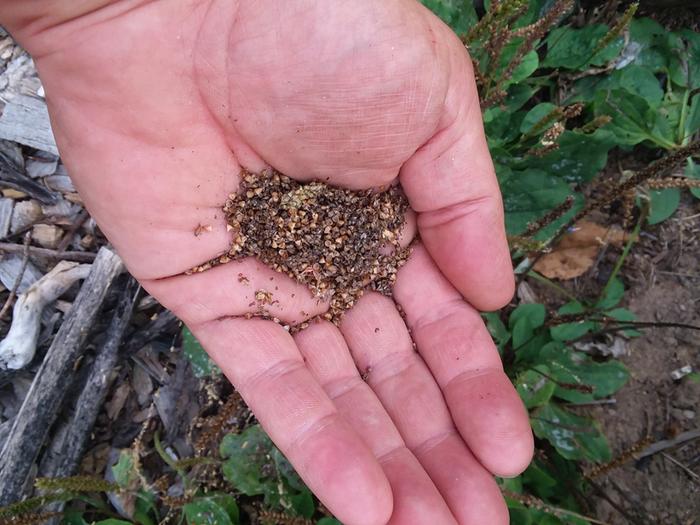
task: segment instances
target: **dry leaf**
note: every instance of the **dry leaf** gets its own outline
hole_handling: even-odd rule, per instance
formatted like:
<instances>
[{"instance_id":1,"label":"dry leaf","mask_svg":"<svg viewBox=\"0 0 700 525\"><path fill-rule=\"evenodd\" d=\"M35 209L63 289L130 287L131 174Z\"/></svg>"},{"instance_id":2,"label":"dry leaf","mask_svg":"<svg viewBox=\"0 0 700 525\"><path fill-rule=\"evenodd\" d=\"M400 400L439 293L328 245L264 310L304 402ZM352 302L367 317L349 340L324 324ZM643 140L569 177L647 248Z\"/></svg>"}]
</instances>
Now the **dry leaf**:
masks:
<instances>
[{"instance_id":1,"label":"dry leaf","mask_svg":"<svg viewBox=\"0 0 700 525\"><path fill-rule=\"evenodd\" d=\"M602 247L608 244L620 246L629 239L629 235L621 229L605 227L591 221L582 221L575 226L570 233L566 234L552 251L539 259L533 268L547 278L566 280L581 276L593 265Z\"/></svg>"}]
</instances>

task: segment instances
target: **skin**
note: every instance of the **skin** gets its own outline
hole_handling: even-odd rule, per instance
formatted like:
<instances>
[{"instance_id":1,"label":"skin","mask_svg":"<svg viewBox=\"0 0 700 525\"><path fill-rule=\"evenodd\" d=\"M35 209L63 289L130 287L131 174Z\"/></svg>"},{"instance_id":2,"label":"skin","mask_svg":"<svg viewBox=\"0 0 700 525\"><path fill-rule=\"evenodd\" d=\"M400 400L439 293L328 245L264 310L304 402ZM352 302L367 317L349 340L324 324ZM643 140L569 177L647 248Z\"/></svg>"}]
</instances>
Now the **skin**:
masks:
<instances>
[{"instance_id":1,"label":"skin","mask_svg":"<svg viewBox=\"0 0 700 525\"><path fill-rule=\"evenodd\" d=\"M477 309L496 309L511 300L513 283L500 195L485 141L471 65L462 44L438 19L413 0L330 2L323 0L235 0L122 1L0 0L0 20L34 56L45 88L55 135L63 158L89 210L144 288L183 319L244 397L267 431L323 503L345 524L416 523L506 524L507 510L492 475L511 476L522 472L532 457L532 437L525 411L506 375ZM405 322L390 299L368 293L346 316L339 328L322 321L293 337L273 322L244 318L256 289L274 290L274 313L287 322L300 321L302 309L311 316L323 311L302 287L249 259L187 277L182 272L226 250L230 242L220 211L226 196L237 189L240 166L256 171L270 165L299 180L317 179L352 188L378 187L399 178L415 212L421 242L399 275L394 294L405 311ZM199 226L211 226L211 231L194 236ZM408 326L419 351L413 352ZM238 282L240 272L251 282Z\"/></svg>"}]
</instances>

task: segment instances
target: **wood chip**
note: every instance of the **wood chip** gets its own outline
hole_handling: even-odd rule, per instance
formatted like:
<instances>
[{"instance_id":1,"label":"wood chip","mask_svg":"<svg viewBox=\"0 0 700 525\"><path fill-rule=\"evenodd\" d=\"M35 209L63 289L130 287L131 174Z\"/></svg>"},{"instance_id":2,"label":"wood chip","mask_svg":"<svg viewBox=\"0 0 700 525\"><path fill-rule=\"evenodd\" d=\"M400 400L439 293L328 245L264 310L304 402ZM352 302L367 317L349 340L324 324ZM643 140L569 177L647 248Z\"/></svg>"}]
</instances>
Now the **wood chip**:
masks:
<instances>
[{"instance_id":1,"label":"wood chip","mask_svg":"<svg viewBox=\"0 0 700 525\"><path fill-rule=\"evenodd\" d=\"M46 102L38 98L19 94L6 104L0 119L0 138L12 141L58 155L58 151L52 131Z\"/></svg>"},{"instance_id":2,"label":"wood chip","mask_svg":"<svg viewBox=\"0 0 700 525\"><path fill-rule=\"evenodd\" d=\"M34 241L42 247L51 249L55 249L60 242L64 234L63 230L57 226L48 224L35 224L32 229L32 240Z\"/></svg>"},{"instance_id":3,"label":"wood chip","mask_svg":"<svg viewBox=\"0 0 700 525\"><path fill-rule=\"evenodd\" d=\"M43 217L42 209L40 204L34 200L26 200L15 203L14 209L11 222L10 231L14 234L39 220Z\"/></svg>"},{"instance_id":4,"label":"wood chip","mask_svg":"<svg viewBox=\"0 0 700 525\"><path fill-rule=\"evenodd\" d=\"M10 230L11 222L14 206L14 200L6 198L0 198L0 238L3 238L7 236Z\"/></svg>"}]
</instances>

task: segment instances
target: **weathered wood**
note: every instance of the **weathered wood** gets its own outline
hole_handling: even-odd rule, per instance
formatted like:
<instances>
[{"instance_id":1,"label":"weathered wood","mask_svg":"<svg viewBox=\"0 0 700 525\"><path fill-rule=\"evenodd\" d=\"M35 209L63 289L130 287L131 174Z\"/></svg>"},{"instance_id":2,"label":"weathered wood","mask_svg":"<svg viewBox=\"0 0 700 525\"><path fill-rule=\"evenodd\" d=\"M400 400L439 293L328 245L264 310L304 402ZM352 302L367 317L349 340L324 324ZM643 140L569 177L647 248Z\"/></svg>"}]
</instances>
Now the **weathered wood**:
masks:
<instances>
[{"instance_id":1,"label":"weathered wood","mask_svg":"<svg viewBox=\"0 0 700 525\"><path fill-rule=\"evenodd\" d=\"M658 453L668 449L673 448L692 440L699 439L700 437L700 428L695 429L684 432L671 439L659 441L652 444L636 455L637 459L641 459Z\"/></svg>"},{"instance_id":2,"label":"weathered wood","mask_svg":"<svg viewBox=\"0 0 700 525\"><path fill-rule=\"evenodd\" d=\"M125 344L124 354L128 356L138 351L144 346L155 339L160 335L164 333L169 333L180 325L180 321L170 310L164 310L158 314L158 316L142 329L135 333Z\"/></svg>"},{"instance_id":3,"label":"weathered wood","mask_svg":"<svg viewBox=\"0 0 700 525\"><path fill-rule=\"evenodd\" d=\"M13 158L12 158L5 152L0 149L0 185L16 189L21 191L46 204L54 204L57 200L57 195L51 192L41 185L24 174L24 166L18 166Z\"/></svg>"},{"instance_id":4,"label":"weathered wood","mask_svg":"<svg viewBox=\"0 0 700 525\"><path fill-rule=\"evenodd\" d=\"M14 200L7 198L0 198L0 238L3 238L7 236L9 232L14 206Z\"/></svg>"},{"instance_id":5,"label":"weathered wood","mask_svg":"<svg viewBox=\"0 0 700 525\"><path fill-rule=\"evenodd\" d=\"M71 370L82 353L85 342L110 286L114 279L124 269L121 259L108 248L104 247L99 251L91 270L69 312L66 316L49 349L14 422L0 455L0 506L18 501L22 497L32 469L49 430L55 419L71 382Z\"/></svg>"},{"instance_id":6,"label":"weathered wood","mask_svg":"<svg viewBox=\"0 0 700 525\"><path fill-rule=\"evenodd\" d=\"M35 97L24 95L19 95L12 98L5 106L0 119L0 138L16 142L58 155L58 151L51 127L46 101Z\"/></svg>"},{"instance_id":7,"label":"weathered wood","mask_svg":"<svg viewBox=\"0 0 700 525\"><path fill-rule=\"evenodd\" d=\"M66 251L54 250L30 246L29 251L30 257L34 256L47 258L54 260L62 260L86 263L89 263L95 260L97 254L90 252ZM5 252L11 254L19 254L23 252L24 248L22 244L8 243L0 242L0 252Z\"/></svg>"},{"instance_id":8,"label":"weathered wood","mask_svg":"<svg viewBox=\"0 0 700 525\"><path fill-rule=\"evenodd\" d=\"M87 444L96 419L108 393L113 380L112 372L117 362L121 342L132 315L136 299L140 289L136 279L129 277L122 291L105 336L105 341L99 350L76 402L72 414L56 433L49 447L43 455L39 472L42 477L64 477L73 475L76 471Z\"/></svg>"},{"instance_id":9,"label":"weathered wood","mask_svg":"<svg viewBox=\"0 0 700 525\"><path fill-rule=\"evenodd\" d=\"M0 343L0 369L21 369L30 363L34 357L41 328L42 315L46 307L54 302L62 295L77 281L86 278L92 270L91 265L83 265L73 262L61 261L48 273L30 287L27 291L20 295L14 306L11 328Z\"/></svg>"}]
</instances>

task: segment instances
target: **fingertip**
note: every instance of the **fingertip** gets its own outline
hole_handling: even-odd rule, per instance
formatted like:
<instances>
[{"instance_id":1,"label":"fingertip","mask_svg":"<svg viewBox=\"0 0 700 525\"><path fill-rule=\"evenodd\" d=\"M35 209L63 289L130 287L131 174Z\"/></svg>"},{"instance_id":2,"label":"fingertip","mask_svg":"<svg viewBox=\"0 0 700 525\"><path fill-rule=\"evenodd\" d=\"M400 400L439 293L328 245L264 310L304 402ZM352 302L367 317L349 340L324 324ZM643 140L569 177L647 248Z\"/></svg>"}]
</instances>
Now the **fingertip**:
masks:
<instances>
[{"instance_id":1,"label":"fingertip","mask_svg":"<svg viewBox=\"0 0 700 525\"><path fill-rule=\"evenodd\" d=\"M381 467L365 444L355 437L354 431L344 422L335 428L328 428L318 440L310 439L303 444L304 448L314 450L310 457L310 464L303 466L303 476L328 509L345 525L386 524L389 520L393 510L393 497L390 485Z\"/></svg>"},{"instance_id":2,"label":"fingertip","mask_svg":"<svg viewBox=\"0 0 700 525\"><path fill-rule=\"evenodd\" d=\"M453 413L459 429L472 450L483 466L496 476L507 478L516 476L526 469L530 463L534 452L534 441L526 409L507 376L499 369L454 382L446 393L447 398L452 401Z\"/></svg>"},{"instance_id":3,"label":"fingertip","mask_svg":"<svg viewBox=\"0 0 700 525\"><path fill-rule=\"evenodd\" d=\"M515 478L524 472L528 467L532 461L534 453L534 439L530 430L523 437L514 442L507 454L507 461L501 462L496 462L489 470L495 475L502 478Z\"/></svg>"}]
</instances>

